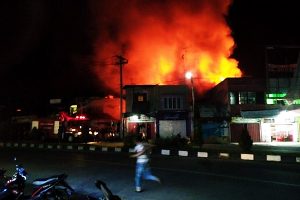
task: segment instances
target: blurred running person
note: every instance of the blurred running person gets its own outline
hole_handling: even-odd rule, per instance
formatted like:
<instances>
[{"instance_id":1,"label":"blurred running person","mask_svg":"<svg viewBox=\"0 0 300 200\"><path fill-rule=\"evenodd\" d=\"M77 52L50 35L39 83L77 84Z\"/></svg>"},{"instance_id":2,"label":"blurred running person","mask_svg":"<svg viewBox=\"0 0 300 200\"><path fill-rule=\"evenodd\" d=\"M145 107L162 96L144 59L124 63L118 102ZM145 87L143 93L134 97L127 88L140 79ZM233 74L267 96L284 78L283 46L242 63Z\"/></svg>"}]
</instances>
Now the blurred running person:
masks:
<instances>
[{"instance_id":1,"label":"blurred running person","mask_svg":"<svg viewBox=\"0 0 300 200\"><path fill-rule=\"evenodd\" d=\"M155 181L161 184L161 180L157 177L152 174L151 171L149 163L150 159L149 160L149 155L151 152L152 145L148 144L144 139L142 135L138 135L136 139L136 145L134 149L135 154L134 154L129 157L135 157L137 158L136 162L135 181L135 191L137 192L141 192L142 190L142 179Z\"/></svg>"}]
</instances>

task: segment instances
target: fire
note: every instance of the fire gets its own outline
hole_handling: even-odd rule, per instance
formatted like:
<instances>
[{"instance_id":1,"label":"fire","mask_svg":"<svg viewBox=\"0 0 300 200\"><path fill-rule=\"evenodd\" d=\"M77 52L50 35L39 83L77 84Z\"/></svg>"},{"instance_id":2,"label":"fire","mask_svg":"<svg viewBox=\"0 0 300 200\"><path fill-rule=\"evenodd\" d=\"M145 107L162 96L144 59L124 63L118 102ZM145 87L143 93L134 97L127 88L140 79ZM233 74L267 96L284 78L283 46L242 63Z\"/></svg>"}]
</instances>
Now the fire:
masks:
<instances>
[{"instance_id":1,"label":"fire","mask_svg":"<svg viewBox=\"0 0 300 200\"><path fill-rule=\"evenodd\" d=\"M235 59L230 58L235 45L229 28L224 17L227 13L228 8L231 4L231 0L175 0L157 1L135 0L120 0L116 1L99 1L97 5L90 5L97 10L95 17L99 30L98 34L99 38L95 44L95 71L103 87L107 88L115 92L119 92L119 67L112 65L116 62L112 56L121 55L128 59L128 64L124 65L123 70L123 85L130 84L182 84L186 82L184 75L186 71L193 71L195 88L199 91L205 91L228 77L240 77L242 74Z\"/></svg>"}]
</instances>

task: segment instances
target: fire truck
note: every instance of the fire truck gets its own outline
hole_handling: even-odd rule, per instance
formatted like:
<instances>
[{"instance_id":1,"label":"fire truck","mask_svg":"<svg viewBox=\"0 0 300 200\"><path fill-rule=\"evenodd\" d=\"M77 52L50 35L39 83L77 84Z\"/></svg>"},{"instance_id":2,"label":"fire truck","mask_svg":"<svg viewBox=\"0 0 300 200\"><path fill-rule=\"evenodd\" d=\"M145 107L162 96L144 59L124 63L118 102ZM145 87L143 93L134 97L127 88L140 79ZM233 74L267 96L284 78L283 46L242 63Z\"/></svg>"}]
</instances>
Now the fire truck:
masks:
<instances>
[{"instance_id":1,"label":"fire truck","mask_svg":"<svg viewBox=\"0 0 300 200\"><path fill-rule=\"evenodd\" d=\"M57 119L41 119L32 121L32 130L34 129L38 130L38 135L39 133L41 139L44 140L58 139L58 140L66 142L85 142L103 140L110 140L118 137L117 130L117 123L110 120L92 119L89 118L85 115L77 115L73 117L68 115L66 112L60 112Z\"/></svg>"},{"instance_id":2,"label":"fire truck","mask_svg":"<svg viewBox=\"0 0 300 200\"><path fill-rule=\"evenodd\" d=\"M75 139L79 140L79 138L82 139L84 134L90 134L85 130L89 130L89 119L84 115L78 115L74 117L69 116L66 112L61 112L57 115L59 116L54 119L50 118L43 118L37 119L32 121L32 128L33 132L37 132L35 133L40 136L37 138L39 138L43 140L47 140L58 139L62 141L67 141L71 142L75 140Z\"/></svg>"}]
</instances>

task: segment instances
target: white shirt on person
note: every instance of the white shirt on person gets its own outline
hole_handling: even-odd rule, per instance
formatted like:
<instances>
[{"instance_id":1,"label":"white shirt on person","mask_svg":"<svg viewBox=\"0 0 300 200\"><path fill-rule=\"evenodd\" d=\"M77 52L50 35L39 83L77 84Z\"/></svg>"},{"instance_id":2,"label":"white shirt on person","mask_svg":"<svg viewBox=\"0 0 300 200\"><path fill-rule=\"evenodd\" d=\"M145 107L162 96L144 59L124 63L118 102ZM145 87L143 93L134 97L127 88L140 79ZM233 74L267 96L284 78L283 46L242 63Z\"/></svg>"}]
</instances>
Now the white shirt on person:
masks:
<instances>
[{"instance_id":1,"label":"white shirt on person","mask_svg":"<svg viewBox=\"0 0 300 200\"><path fill-rule=\"evenodd\" d=\"M145 163L149 161L149 158L147 154L147 152L146 150L143 154L137 157L137 163ZM145 149L145 145L143 143L139 143L135 146L134 151L138 153L144 151Z\"/></svg>"}]
</instances>

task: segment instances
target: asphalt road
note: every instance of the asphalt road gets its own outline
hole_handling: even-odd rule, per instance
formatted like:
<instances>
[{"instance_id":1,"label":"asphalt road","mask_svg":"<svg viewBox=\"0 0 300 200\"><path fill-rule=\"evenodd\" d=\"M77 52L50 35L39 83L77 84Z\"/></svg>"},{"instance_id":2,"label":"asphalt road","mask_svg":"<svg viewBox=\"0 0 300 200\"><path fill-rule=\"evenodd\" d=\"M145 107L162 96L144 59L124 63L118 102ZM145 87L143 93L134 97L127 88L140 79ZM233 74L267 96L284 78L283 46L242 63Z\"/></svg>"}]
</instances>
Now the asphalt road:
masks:
<instances>
[{"instance_id":1,"label":"asphalt road","mask_svg":"<svg viewBox=\"0 0 300 200\"><path fill-rule=\"evenodd\" d=\"M100 179L107 183L111 190L125 200L178 200L182 199L187 200L231 200L280 199L298 199L300 188L300 167L299 163L291 164L278 163L274 162L262 163L245 161L217 160L210 160L199 158L164 156L153 156L151 164L153 172L163 180L163 184L147 181L143 182L144 190L141 194L134 191L134 168L135 160L129 157L127 153L72 152L31 149L22 149L4 148L0 150L0 168L4 168L8 170L8 174L13 173L15 163L12 158L17 157L17 163L22 163L29 173L28 183L37 178L45 177L61 173L67 173L69 176L67 180L70 185L80 194L88 194L96 197L102 195L94 185L95 180ZM26 192L30 192L29 186Z\"/></svg>"}]
</instances>

